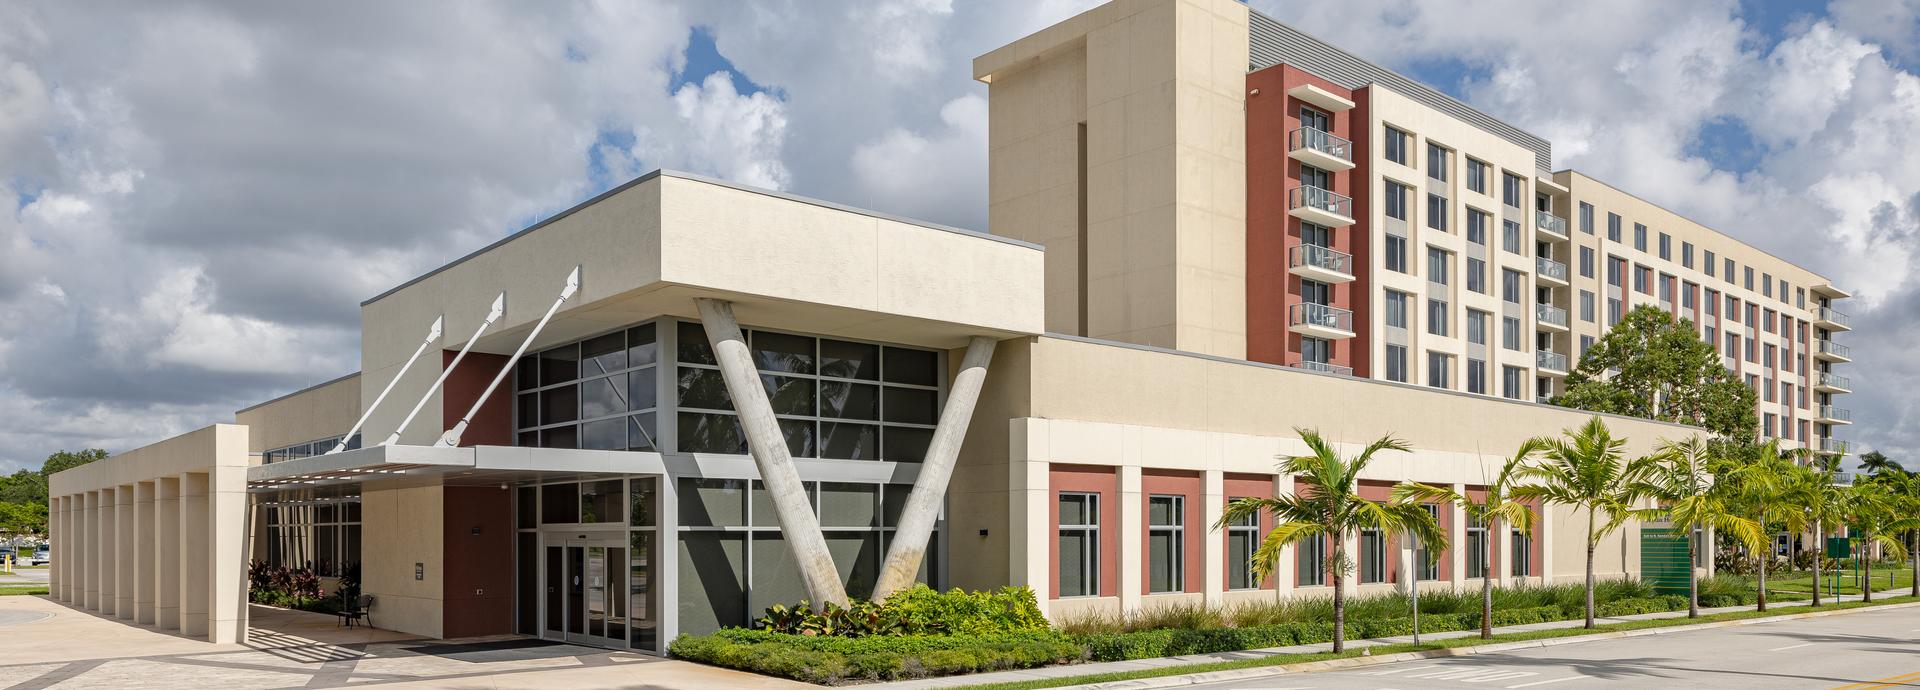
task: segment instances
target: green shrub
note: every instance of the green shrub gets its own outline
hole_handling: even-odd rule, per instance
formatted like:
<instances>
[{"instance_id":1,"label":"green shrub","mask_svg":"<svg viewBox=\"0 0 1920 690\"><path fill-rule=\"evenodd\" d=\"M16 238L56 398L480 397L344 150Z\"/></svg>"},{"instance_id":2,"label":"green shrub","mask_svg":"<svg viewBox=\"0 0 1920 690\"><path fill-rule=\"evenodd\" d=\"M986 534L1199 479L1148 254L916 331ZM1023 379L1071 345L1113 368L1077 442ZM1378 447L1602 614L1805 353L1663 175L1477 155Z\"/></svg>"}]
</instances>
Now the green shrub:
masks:
<instances>
[{"instance_id":1,"label":"green shrub","mask_svg":"<svg viewBox=\"0 0 1920 690\"><path fill-rule=\"evenodd\" d=\"M728 629L705 636L682 635L668 646L671 656L704 663L823 684L855 680L888 680L981 671L1026 668L1085 660L1084 648L1056 632L1042 631L993 635L890 636L842 637L785 634L762 630Z\"/></svg>"},{"instance_id":2,"label":"green shrub","mask_svg":"<svg viewBox=\"0 0 1920 690\"><path fill-rule=\"evenodd\" d=\"M894 594L881 603L859 600L843 606L830 602L816 611L806 600L791 606L777 604L768 608L765 615L754 623L755 628L781 633L841 637L956 634L980 635L1048 629L1049 624L1040 611L1034 593L1026 587L1004 587L996 591L967 592L958 588L940 593L921 584Z\"/></svg>"},{"instance_id":3,"label":"green shrub","mask_svg":"<svg viewBox=\"0 0 1920 690\"><path fill-rule=\"evenodd\" d=\"M1688 599L1683 595L1660 595L1617 599L1596 605L1596 617L1614 617L1687 609ZM1584 615L1583 607L1579 615Z\"/></svg>"}]
</instances>

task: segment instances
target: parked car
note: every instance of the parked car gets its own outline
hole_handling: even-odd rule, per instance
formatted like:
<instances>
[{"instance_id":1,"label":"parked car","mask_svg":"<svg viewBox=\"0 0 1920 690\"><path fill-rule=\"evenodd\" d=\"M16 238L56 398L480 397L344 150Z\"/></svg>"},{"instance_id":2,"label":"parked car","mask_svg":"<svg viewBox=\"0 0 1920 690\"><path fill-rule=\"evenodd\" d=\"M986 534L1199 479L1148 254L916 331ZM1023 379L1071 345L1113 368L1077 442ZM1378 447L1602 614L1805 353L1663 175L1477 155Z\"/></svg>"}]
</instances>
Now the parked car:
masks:
<instances>
[{"instance_id":1,"label":"parked car","mask_svg":"<svg viewBox=\"0 0 1920 690\"><path fill-rule=\"evenodd\" d=\"M36 550L26 559L28 565L50 565L51 559L50 548L43 546Z\"/></svg>"}]
</instances>

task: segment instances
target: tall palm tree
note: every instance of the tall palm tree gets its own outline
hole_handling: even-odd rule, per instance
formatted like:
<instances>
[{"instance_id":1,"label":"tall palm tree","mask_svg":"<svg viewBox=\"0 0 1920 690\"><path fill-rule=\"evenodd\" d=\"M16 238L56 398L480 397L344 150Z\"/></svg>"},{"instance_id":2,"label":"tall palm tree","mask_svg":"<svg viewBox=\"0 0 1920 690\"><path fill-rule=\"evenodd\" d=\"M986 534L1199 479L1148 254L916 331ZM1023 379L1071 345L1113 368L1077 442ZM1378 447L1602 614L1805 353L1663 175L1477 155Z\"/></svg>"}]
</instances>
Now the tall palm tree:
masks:
<instances>
[{"instance_id":1,"label":"tall palm tree","mask_svg":"<svg viewBox=\"0 0 1920 690\"><path fill-rule=\"evenodd\" d=\"M1920 527L1920 519L1902 514L1903 503L1889 488L1875 481L1854 485L1843 505L1843 510L1850 528L1859 530L1855 555L1864 569L1863 601L1869 602L1873 600L1871 547L1877 545L1903 561L1907 554L1904 543L1890 535Z\"/></svg>"},{"instance_id":2,"label":"tall palm tree","mask_svg":"<svg viewBox=\"0 0 1920 690\"><path fill-rule=\"evenodd\" d=\"M1867 474L1877 477L1890 472L1899 472L1904 473L1904 469L1900 463L1892 460L1879 451L1875 450L1862 454L1859 459L1861 469Z\"/></svg>"},{"instance_id":3,"label":"tall palm tree","mask_svg":"<svg viewBox=\"0 0 1920 690\"><path fill-rule=\"evenodd\" d=\"M1594 628L1595 551L1601 539L1619 529L1632 515L1641 497L1636 493L1637 479L1644 473L1649 462L1644 458L1628 461L1623 457L1624 439L1616 439L1597 415L1580 428L1563 430L1563 438L1543 439L1546 446L1542 462L1525 466L1518 473L1518 479L1532 483L1515 487L1512 491L1515 498L1568 505L1588 511L1585 556L1585 628Z\"/></svg>"},{"instance_id":4,"label":"tall palm tree","mask_svg":"<svg viewBox=\"0 0 1920 690\"><path fill-rule=\"evenodd\" d=\"M1484 497L1479 501L1446 487L1438 487L1416 482L1404 482L1395 486L1391 496L1395 502L1417 504L1435 502L1460 506L1467 514L1486 526L1488 535L1499 535L1501 522L1522 530L1528 530L1534 515L1528 505L1511 495L1516 477L1520 470L1545 448L1546 444L1540 439L1528 439L1504 464L1492 482L1486 485ZM1492 638L1492 584L1494 576L1491 566L1491 548L1481 548L1482 589L1481 596L1481 638Z\"/></svg>"},{"instance_id":5,"label":"tall palm tree","mask_svg":"<svg viewBox=\"0 0 1920 690\"><path fill-rule=\"evenodd\" d=\"M1688 552L1689 618L1698 618L1698 583L1693 564L1699 562L1700 542L1692 537L1696 530L1712 529L1732 536L1756 551L1769 553L1762 523L1739 513L1729 500L1729 492L1716 485L1716 478L1709 466L1721 466L1720 455L1698 436L1679 441L1663 441L1632 490L1657 502L1657 507L1636 511L1635 515L1643 520L1667 519L1675 531L1687 536Z\"/></svg>"},{"instance_id":6,"label":"tall palm tree","mask_svg":"<svg viewBox=\"0 0 1920 690\"><path fill-rule=\"evenodd\" d=\"M1375 501L1362 498L1358 491L1359 475L1381 450L1408 451L1408 445L1388 434L1370 444L1351 460L1345 459L1313 429L1295 429L1311 453L1299 456L1283 456L1277 469L1294 477L1301 489L1293 494L1264 498L1240 498L1229 503L1214 529L1222 529L1231 522L1262 513L1272 516L1275 526L1252 556L1254 573L1263 578L1273 572L1281 549L1313 539L1331 539L1334 554L1324 564L1333 584L1334 652L1344 651L1345 590L1343 577L1350 568L1345 549L1346 539L1364 529L1376 529L1386 533L1410 532L1437 550L1446 548L1447 539L1434 518L1418 505Z\"/></svg>"},{"instance_id":7,"label":"tall palm tree","mask_svg":"<svg viewBox=\"0 0 1920 690\"><path fill-rule=\"evenodd\" d=\"M1897 475L1890 474L1882 480L1888 487L1901 505L1901 513L1907 515L1920 515L1920 473L1902 472ZM1920 598L1920 558L1913 558L1912 563L1913 575L1911 595ZM1911 556L1915 550L1920 549L1920 526L1906 531L1909 538L1908 552Z\"/></svg>"},{"instance_id":8,"label":"tall palm tree","mask_svg":"<svg viewBox=\"0 0 1920 690\"><path fill-rule=\"evenodd\" d=\"M1812 607L1822 606L1821 581L1825 556L1825 541L1831 525L1843 519L1842 510L1846 489L1836 483L1837 465L1826 459L1816 459L1813 463L1793 469L1784 502L1800 509L1803 514L1803 524L1811 524L1814 541L1814 559L1812 577Z\"/></svg>"},{"instance_id":9,"label":"tall palm tree","mask_svg":"<svg viewBox=\"0 0 1920 690\"><path fill-rule=\"evenodd\" d=\"M1767 529L1778 526L1792 533L1804 531L1808 524L1808 512L1794 500L1796 480L1801 471L1797 459L1804 455L1804 450L1782 450L1775 439L1765 443L1724 446L1729 451L1716 460L1715 466L1720 472L1719 492L1735 511L1756 523L1762 534L1761 542L1748 544L1757 564L1756 605L1758 611L1767 611L1767 572L1773 564L1773 552L1764 535Z\"/></svg>"}]
</instances>

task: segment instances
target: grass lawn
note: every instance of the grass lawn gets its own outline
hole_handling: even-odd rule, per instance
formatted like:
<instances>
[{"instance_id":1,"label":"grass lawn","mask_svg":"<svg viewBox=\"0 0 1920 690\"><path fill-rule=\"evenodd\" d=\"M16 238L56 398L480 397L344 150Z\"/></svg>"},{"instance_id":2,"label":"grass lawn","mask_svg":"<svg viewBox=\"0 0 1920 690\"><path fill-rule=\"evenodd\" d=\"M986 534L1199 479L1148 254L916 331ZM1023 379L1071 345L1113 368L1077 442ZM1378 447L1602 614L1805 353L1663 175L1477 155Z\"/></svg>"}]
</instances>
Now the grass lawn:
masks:
<instances>
[{"instance_id":1,"label":"grass lawn","mask_svg":"<svg viewBox=\"0 0 1920 690\"><path fill-rule=\"evenodd\" d=\"M1876 568L1873 574L1873 584L1876 592L1885 591L1891 589L1912 587L1912 571L1906 567L1892 572ZM1811 593L1812 577L1810 573L1799 573L1786 577L1769 577L1768 590L1775 592L1792 592L1806 594ZM1854 571L1842 571L1839 578L1839 592L1843 594L1856 595L1861 593ZM1823 594L1832 592L1834 585L1829 574L1823 573L1821 580Z\"/></svg>"},{"instance_id":2,"label":"grass lawn","mask_svg":"<svg viewBox=\"0 0 1920 690\"><path fill-rule=\"evenodd\" d=\"M48 595L50 591L48 586L44 584L6 584L0 586L0 596L19 595Z\"/></svg>"},{"instance_id":3,"label":"grass lawn","mask_svg":"<svg viewBox=\"0 0 1920 690\"><path fill-rule=\"evenodd\" d=\"M1368 648L1374 656L1401 653L1585 635L1599 633L1669 627L1800 613L1808 610L1804 606L1761 613L1752 610L1702 616L1696 619L1683 618L1636 621L1598 626L1592 630L1573 628L1495 635L1490 641L1474 637L1440 640L1429 643L1382 645ZM1339 654L1327 653L1272 656L1261 658L1049 679L969 686L969 690L1028 690L1239 669L1287 665L1359 656L1362 650L1355 648ZM1819 610L1836 610L1858 608L1868 605L1859 602L1823 605ZM1892 597L1874 602L1873 606L1920 601L1913 597Z\"/></svg>"}]
</instances>

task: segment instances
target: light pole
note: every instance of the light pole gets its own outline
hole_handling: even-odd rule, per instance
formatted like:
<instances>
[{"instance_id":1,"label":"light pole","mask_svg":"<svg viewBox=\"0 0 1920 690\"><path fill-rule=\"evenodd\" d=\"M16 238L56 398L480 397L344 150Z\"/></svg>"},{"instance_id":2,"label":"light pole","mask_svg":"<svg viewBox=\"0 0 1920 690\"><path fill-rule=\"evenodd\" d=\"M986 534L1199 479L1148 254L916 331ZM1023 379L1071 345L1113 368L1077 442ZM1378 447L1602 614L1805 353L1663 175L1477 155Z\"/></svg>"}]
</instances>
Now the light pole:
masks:
<instances>
[{"instance_id":1,"label":"light pole","mask_svg":"<svg viewBox=\"0 0 1920 690\"><path fill-rule=\"evenodd\" d=\"M1409 529L1407 533L1410 543L1413 547L1413 558L1409 560L1409 589L1411 596L1412 608L1413 644L1420 645L1419 602L1418 587L1419 575L1418 570L1421 550L1418 536Z\"/></svg>"}]
</instances>

